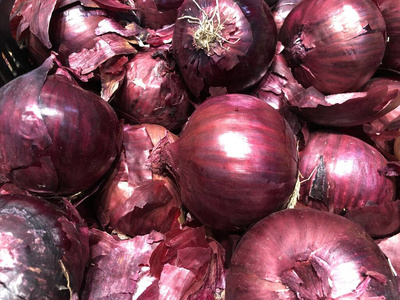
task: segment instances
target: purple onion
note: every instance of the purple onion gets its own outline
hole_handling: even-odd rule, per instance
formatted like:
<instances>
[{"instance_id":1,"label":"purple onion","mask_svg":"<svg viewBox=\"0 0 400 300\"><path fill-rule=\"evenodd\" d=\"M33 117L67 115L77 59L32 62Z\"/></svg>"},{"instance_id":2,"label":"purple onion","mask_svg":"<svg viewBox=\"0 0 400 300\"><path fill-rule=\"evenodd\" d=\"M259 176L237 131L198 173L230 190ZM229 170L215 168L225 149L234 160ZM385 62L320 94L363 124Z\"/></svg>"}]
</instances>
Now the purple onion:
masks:
<instances>
[{"instance_id":1,"label":"purple onion","mask_svg":"<svg viewBox=\"0 0 400 300\"><path fill-rule=\"evenodd\" d=\"M283 23L287 16L290 12L296 5L302 1L303 0L278 0L274 6L272 8L272 13L274 17L275 22L277 26L278 32L282 26Z\"/></svg>"},{"instance_id":2,"label":"purple onion","mask_svg":"<svg viewBox=\"0 0 400 300\"><path fill-rule=\"evenodd\" d=\"M256 97L242 94L228 94L210 98L197 107L184 128L178 140L165 148L168 155L167 162L178 178L182 202L193 215L206 225L217 229L232 230L243 229L268 214L284 207L293 191L297 177L297 157L296 139L290 127L283 117L272 107Z\"/></svg>"},{"instance_id":3,"label":"purple onion","mask_svg":"<svg viewBox=\"0 0 400 300\"><path fill-rule=\"evenodd\" d=\"M396 299L400 297L397 281L397 276L393 273L387 258L371 237L356 224L338 215L312 209L287 209L275 213L260 221L244 234L235 250L227 276L226 298L231 300L242 299Z\"/></svg>"},{"instance_id":4,"label":"purple onion","mask_svg":"<svg viewBox=\"0 0 400 300\"><path fill-rule=\"evenodd\" d=\"M0 296L4 299L77 299L80 289L89 255L89 232L85 223L71 204L66 201L55 204L39 198L22 195L1 195L0 200L0 273L1 279Z\"/></svg>"},{"instance_id":5,"label":"purple onion","mask_svg":"<svg viewBox=\"0 0 400 300\"><path fill-rule=\"evenodd\" d=\"M375 206L393 201L395 197L395 182L379 172L387 166L387 160L377 149L357 138L349 135L332 132L317 131L311 134L306 145L300 153L299 171L304 179L300 191L300 200L309 206L345 215L349 211L366 206Z\"/></svg>"},{"instance_id":6,"label":"purple onion","mask_svg":"<svg viewBox=\"0 0 400 300\"><path fill-rule=\"evenodd\" d=\"M47 194L70 195L81 192L97 183L110 167L120 151L120 122L111 106L95 94L82 89L69 78L61 74L47 75L54 60L50 57L40 67L11 81L0 89L0 109L1 113L0 124L0 181L5 182L10 180L18 186L33 192Z\"/></svg>"},{"instance_id":7,"label":"purple onion","mask_svg":"<svg viewBox=\"0 0 400 300\"><path fill-rule=\"evenodd\" d=\"M388 40L387 41L385 52L382 63L381 68L392 70L400 72L400 56L398 52L398 49L400 45L400 2L396 0L372 0L378 7L381 11L383 16L386 23Z\"/></svg>"},{"instance_id":8,"label":"purple onion","mask_svg":"<svg viewBox=\"0 0 400 300\"><path fill-rule=\"evenodd\" d=\"M193 110L191 103L191 96L181 76L177 71L173 60L166 50L150 49L152 50L137 53L125 66L125 77L117 94L111 103L117 112L127 123L134 124L139 124L148 123L160 125L174 132L179 132Z\"/></svg>"},{"instance_id":9,"label":"purple onion","mask_svg":"<svg viewBox=\"0 0 400 300\"><path fill-rule=\"evenodd\" d=\"M348 0L303 0L287 15L279 33L279 39L284 47L283 53L293 71L295 78L306 88L312 86L324 94L334 94L355 91L365 84L372 76L380 65L385 51L386 37L386 25L382 14L374 3L369 0L352 1Z\"/></svg>"},{"instance_id":10,"label":"purple onion","mask_svg":"<svg viewBox=\"0 0 400 300\"><path fill-rule=\"evenodd\" d=\"M135 0L135 10L139 16L140 20L140 24L144 27L147 27L153 29L158 29L164 26L172 24L175 22L177 15L179 6L179 2L182 3L182 0L178 1L171 1L171 4L164 3L160 3L160 1L154 0ZM166 2L165 0L161 2Z\"/></svg>"},{"instance_id":11,"label":"purple onion","mask_svg":"<svg viewBox=\"0 0 400 300\"><path fill-rule=\"evenodd\" d=\"M243 91L258 83L266 72L275 54L277 35L276 28L269 6L262 0L185 0L179 10L172 43L173 54L185 81L187 85L199 102L210 96L226 93L234 93Z\"/></svg>"}]
</instances>

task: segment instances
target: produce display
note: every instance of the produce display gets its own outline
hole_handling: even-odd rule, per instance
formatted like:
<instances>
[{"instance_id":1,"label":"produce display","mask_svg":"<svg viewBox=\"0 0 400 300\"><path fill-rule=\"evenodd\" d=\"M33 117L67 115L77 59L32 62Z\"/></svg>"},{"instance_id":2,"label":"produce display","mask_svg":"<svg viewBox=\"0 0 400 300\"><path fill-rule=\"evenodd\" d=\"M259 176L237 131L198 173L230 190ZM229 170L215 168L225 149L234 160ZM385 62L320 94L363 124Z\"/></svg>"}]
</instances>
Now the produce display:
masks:
<instances>
[{"instance_id":1,"label":"produce display","mask_svg":"<svg viewBox=\"0 0 400 300\"><path fill-rule=\"evenodd\" d=\"M71 0L0 0L0 8L7 13L5 20L0 13L0 79L0 299L141 300L233 300L400 299L400 177L400 1L396 0Z\"/></svg>"}]
</instances>

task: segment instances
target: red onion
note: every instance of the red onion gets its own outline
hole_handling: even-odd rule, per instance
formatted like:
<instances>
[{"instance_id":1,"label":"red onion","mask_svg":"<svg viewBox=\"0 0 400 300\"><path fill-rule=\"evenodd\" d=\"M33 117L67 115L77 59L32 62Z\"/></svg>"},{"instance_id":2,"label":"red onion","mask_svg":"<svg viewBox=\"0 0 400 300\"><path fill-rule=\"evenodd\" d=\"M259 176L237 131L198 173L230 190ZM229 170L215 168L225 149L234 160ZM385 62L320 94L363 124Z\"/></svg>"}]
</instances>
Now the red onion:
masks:
<instances>
[{"instance_id":1,"label":"red onion","mask_svg":"<svg viewBox=\"0 0 400 300\"><path fill-rule=\"evenodd\" d=\"M277 26L278 32L282 26L283 23L287 16L290 12L296 5L302 1L303 0L278 0L276 4L272 7L272 13L274 17L275 22Z\"/></svg>"},{"instance_id":2,"label":"red onion","mask_svg":"<svg viewBox=\"0 0 400 300\"><path fill-rule=\"evenodd\" d=\"M197 107L184 128L178 140L165 148L168 155L167 162L178 178L182 202L193 215L206 225L217 229L232 230L242 229L272 212L284 207L293 191L297 177L297 158L296 139L290 127L281 115L269 105L255 97L242 94L227 94L210 98Z\"/></svg>"},{"instance_id":3,"label":"red onion","mask_svg":"<svg viewBox=\"0 0 400 300\"><path fill-rule=\"evenodd\" d=\"M187 85L194 95L200 101L211 95L244 91L259 82L267 70L275 54L277 36L276 27L270 10L266 3L262 0L185 0L179 10L176 22L172 45L174 56Z\"/></svg>"},{"instance_id":4,"label":"red onion","mask_svg":"<svg viewBox=\"0 0 400 300\"><path fill-rule=\"evenodd\" d=\"M137 53L125 66L126 73L125 78L117 94L111 103L117 112L127 123L134 124L149 123L161 125L170 130L175 132L179 132L193 110L190 102L191 97L187 88L182 78L175 68L175 63L166 50L159 50L154 49Z\"/></svg>"},{"instance_id":5,"label":"red onion","mask_svg":"<svg viewBox=\"0 0 400 300\"><path fill-rule=\"evenodd\" d=\"M381 11L386 23L388 40L386 46L386 48L381 67L382 68L388 69L400 72L400 56L398 53L398 49L400 45L400 2L396 0L372 0L378 6Z\"/></svg>"},{"instance_id":6,"label":"red onion","mask_svg":"<svg viewBox=\"0 0 400 300\"><path fill-rule=\"evenodd\" d=\"M1 282L0 295L4 299L77 299L82 282L89 254L89 239L88 228L73 206L67 201L55 204L39 198L22 195L1 195L0 200L0 270Z\"/></svg>"},{"instance_id":7,"label":"red onion","mask_svg":"<svg viewBox=\"0 0 400 300\"><path fill-rule=\"evenodd\" d=\"M169 221L173 215L180 214L179 208L180 204L177 188L169 178L155 175L149 168L150 163L149 159L150 153L157 143L164 138L170 139L171 142L178 139L161 126L151 125L124 125L123 150L115 167L115 171L102 191L93 201L93 205L96 209L100 225L108 230L115 230L126 235L133 236L140 234L147 234L154 230L164 233L170 226Z\"/></svg>"},{"instance_id":8,"label":"red onion","mask_svg":"<svg viewBox=\"0 0 400 300\"><path fill-rule=\"evenodd\" d=\"M380 174L380 170L386 167L387 161L379 151L361 140L353 136L331 132L318 131L311 134L306 145L300 154L299 170L304 179L300 191L300 200L310 206L340 214L342 213L346 216L347 211L366 206L374 206L393 201L395 197L395 184L393 180Z\"/></svg>"},{"instance_id":9,"label":"red onion","mask_svg":"<svg viewBox=\"0 0 400 300\"><path fill-rule=\"evenodd\" d=\"M33 192L48 194L71 195L87 189L96 183L108 170L120 151L120 123L116 114L109 104L93 93L84 90L67 77L61 74L47 75L54 60L50 57L40 67L11 81L0 89L0 109L1 113L0 124L0 181L5 182L10 180L18 186Z\"/></svg>"},{"instance_id":10,"label":"red onion","mask_svg":"<svg viewBox=\"0 0 400 300\"><path fill-rule=\"evenodd\" d=\"M284 47L283 53L287 59L296 79L305 87L313 86L322 93L332 94L355 91L367 82L379 67L385 51L386 35L386 27L384 18L375 4L369 0L350 1L346 0L306 0L300 2L287 16L280 30L279 39Z\"/></svg>"},{"instance_id":11,"label":"red onion","mask_svg":"<svg viewBox=\"0 0 400 300\"><path fill-rule=\"evenodd\" d=\"M240 240L233 256L226 280L226 298L231 300L240 299L398 299L400 295L397 283L397 277L393 272L386 257L369 235L354 223L338 215L312 209L287 209L275 213L265 218L252 227Z\"/></svg>"}]
</instances>

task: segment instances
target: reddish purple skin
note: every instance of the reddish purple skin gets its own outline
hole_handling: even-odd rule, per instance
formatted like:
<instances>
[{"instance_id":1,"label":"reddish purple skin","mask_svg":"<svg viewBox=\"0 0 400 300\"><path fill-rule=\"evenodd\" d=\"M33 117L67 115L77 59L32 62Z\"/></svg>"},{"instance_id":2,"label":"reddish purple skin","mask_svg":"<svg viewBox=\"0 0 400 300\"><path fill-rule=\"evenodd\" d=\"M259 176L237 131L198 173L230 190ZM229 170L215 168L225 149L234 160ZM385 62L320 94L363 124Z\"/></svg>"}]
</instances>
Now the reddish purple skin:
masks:
<instances>
[{"instance_id":1,"label":"reddish purple skin","mask_svg":"<svg viewBox=\"0 0 400 300\"><path fill-rule=\"evenodd\" d=\"M120 149L120 122L111 106L96 95L82 89L61 75L46 76L45 68L52 62L48 60L43 66L9 84L2 89L0 99L0 109L1 113L0 124L0 181L6 181L10 180L15 184L29 191L46 194L71 195L87 189L96 183L106 172L110 168ZM19 85L27 85L21 89ZM43 86L42 80L46 80Z\"/></svg>"},{"instance_id":2,"label":"reddish purple skin","mask_svg":"<svg viewBox=\"0 0 400 300\"><path fill-rule=\"evenodd\" d=\"M371 0L351 1L333 0L302 0L287 16L279 32L279 39L284 47L283 53L293 71L295 78L305 87L313 86L324 94L332 94L355 91L367 82L373 75L380 65L385 51L386 37L386 24L381 12Z\"/></svg>"},{"instance_id":3,"label":"reddish purple skin","mask_svg":"<svg viewBox=\"0 0 400 300\"><path fill-rule=\"evenodd\" d=\"M67 281L60 262L64 264L69 277L71 292L76 296L79 292L83 278L84 272L89 256L89 232L86 225L72 205L67 201L56 204L39 198L22 195L1 195L0 200L0 249L1 253L0 260L0 272L2 284L0 288L0 295L2 299L70 299L70 292L67 288ZM65 289L59 289L62 285Z\"/></svg>"},{"instance_id":4,"label":"reddish purple skin","mask_svg":"<svg viewBox=\"0 0 400 300\"><path fill-rule=\"evenodd\" d=\"M348 135L329 132L316 132L311 134L305 147L300 153L299 170L304 180L301 186L300 195L300 200L308 205L336 213L344 213L349 210L361 207L375 205L393 201L395 194L395 184L393 180L378 173L386 167L387 161L380 152L368 144L357 138Z\"/></svg>"},{"instance_id":5,"label":"reddish purple skin","mask_svg":"<svg viewBox=\"0 0 400 300\"><path fill-rule=\"evenodd\" d=\"M286 209L273 214L260 221L255 225L243 236L235 250L226 279L226 299L232 300L279 299L343 299L367 299L399 299L400 295L397 284L397 278L392 271L386 256L382 252L372 238L356 224L338 215L313 209Z\"/></svg>"},{"instance_id":6,"label":"reddish purple skin","mask_svg":"<svg viewBox=\"0 0 400 300\"><path fill-rule=\"evenodd\" d=\"M281 115L273 108L261 100L252 96L237 94L230 94L210 98L199 106L191 116L178 141L171 144L168 150L172 159L172 168L178 174L182 200L183 204L203 223L214 228L228 230L235 230L242 229L274 211L281 209L285 204L293 191L297 176L297 151L295 137L290 127Z\"/></svg>"}]
</instances>

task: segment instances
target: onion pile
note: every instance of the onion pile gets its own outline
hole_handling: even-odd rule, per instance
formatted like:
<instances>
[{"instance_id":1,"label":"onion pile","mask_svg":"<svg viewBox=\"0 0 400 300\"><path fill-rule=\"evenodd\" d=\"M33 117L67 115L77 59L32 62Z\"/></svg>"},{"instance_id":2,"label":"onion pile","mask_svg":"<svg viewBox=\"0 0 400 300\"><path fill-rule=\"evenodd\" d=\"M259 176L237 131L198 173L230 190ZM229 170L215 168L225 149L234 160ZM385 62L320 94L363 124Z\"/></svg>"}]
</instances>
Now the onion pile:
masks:
<instances>
[{"instance_id":1,"label":"onion pile","mask_svg":"<svg viewBox=\"0 0 400 300\"><path fill-rule=\"evenodd\" d=\"M400 230L400 92L398 37L400 22L398 0L84 0L80 1L50 0L37 1L3 0L0 5L9 8L9 25L0 11L0 31L10 37L0 37L0 272L0 298L42 299L230 300L237 299L400 299L398 238Z\"/></svg>"}]
</instances>

